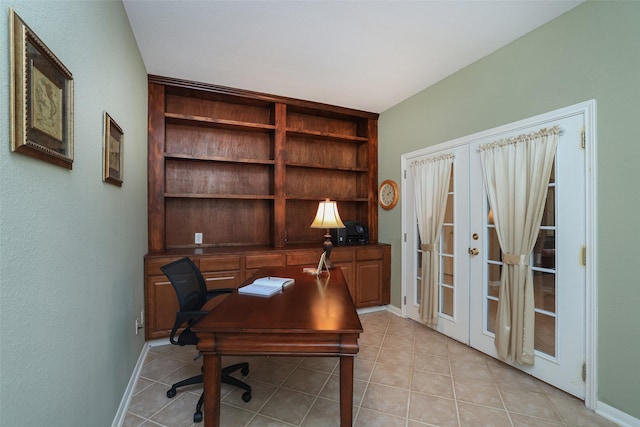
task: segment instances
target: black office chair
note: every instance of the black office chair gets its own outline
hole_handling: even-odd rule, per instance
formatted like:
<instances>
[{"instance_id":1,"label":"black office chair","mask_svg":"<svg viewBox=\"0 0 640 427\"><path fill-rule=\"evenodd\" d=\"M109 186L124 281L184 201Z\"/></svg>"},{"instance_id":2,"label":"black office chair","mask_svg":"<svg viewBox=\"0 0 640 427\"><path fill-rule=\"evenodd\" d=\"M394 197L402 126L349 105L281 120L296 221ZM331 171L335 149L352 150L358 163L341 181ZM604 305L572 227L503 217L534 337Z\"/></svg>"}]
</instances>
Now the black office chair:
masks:
<instances>
[{"instance_id":1,"label":"black office chair","mask_svg":"<svg viewBox=\"0 0 640 427\"><path fill-rule=\"evenodd\" d=\"M205 281L200 271L190 258L186 257L168 264L161 267L162 272L167 276L174 288L179 302L180 308L176 315L176 319L170 335L170 342L176 346L195 345L199 342L196 334L190 330L192 325L209 312L201 310L206 302L215 297L236 290L231 288L207 290ZM249 373L249 364L245 362L223 368L221 372L221 382L239 387L245 390L241 398L247 403L251 398L251 386L231 376L234 371L241 370L243 377ZM203 383L203 375L201 374L173 384L167 392L167 398L173 398L176 394L176 389L183 386ZM204 395L202 394L197 404L193 419L195 423L203 420L202 409ZM180 333L176 342L175 336L179 328L186 326L184 330Z\"/></svg>"}]
</instances>

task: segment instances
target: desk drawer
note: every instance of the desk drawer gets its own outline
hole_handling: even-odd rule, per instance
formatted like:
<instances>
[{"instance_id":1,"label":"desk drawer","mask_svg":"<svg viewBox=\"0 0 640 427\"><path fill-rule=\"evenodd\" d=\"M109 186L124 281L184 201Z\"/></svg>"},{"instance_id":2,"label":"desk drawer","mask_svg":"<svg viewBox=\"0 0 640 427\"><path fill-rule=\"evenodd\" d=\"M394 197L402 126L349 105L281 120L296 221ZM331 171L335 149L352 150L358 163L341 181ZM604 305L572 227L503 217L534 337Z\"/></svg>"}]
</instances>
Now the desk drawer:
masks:
<instances>
[{"instance_id":1,"label":"desk drawer","mask_svg":"<svg viewBox=\"0 0 640 427\"><path fill-rule=\"evenodd\" d=\"M237 288L241 283L241 279L239 270L234 272L208 273L204 273L203 276L207 284L207 289L232 288Z\"/></svg>"},{"instance_id":2,"label":"desk drawer","mask_svg":"<svg viewBox=\"0 0 640 427\"><path fill-rule=\"evenodd\" d=\"M319 261L322 251L318 250L319 251L309 251L299 252L287 253L287 266L302 265L317 265Z\"/></svg>"},{"instance_id":3,"label":"desk drawer","mask_svg":"<svg viewBox=\"0 0 640 427\"><path fill-rule=\"evenodd\" d=\"M357 249L356 254L356 261L374 260L383 259L383 251L379 248L364 248L362 249Z\"/></svg>"},{"instance_id":4,"label":"desk drawer","mask_svg":"<svg viewBox=\"0 0 640 427\"><path fill-rule=\"evenodd\" d=\"M353 261L353 250L350 249L346 250L338 250L334 247L332 252L330 258L332 262L337 263L335 262L349 263Z\"/></svg>"},{"instance_id":5,"label":"desk drawer","mask_svg":"<svg viewBox=\"0 0 640 427\"><path fill-rule=\"evenodd\" d=\"M261 254L245 255L245 269L257 269L262 267L273 266L286 266L286 259L284 253L274 253L270 254Z\"/></svg>"},{"instance_id":6,"label":"desk drawer","mask_svg":"<svg viewBox=\"0 0 640 427\"><path fill-rule=\"evenodd\" d=\"M146 261L147 270L146 274L149 276L155 276L159 275L164 276L163 272L159 268L169 263L178 260L184 257L167 257L165 258L151 258Z\"/></svg>"},{"instance_id":7,"label":"desk drawer","mask_svg":"<svg viewBox=\"0 0 640 427\"><path fill-rule=\"evenodd\" d=\"M226 271L233 270L240 270L241 263L241 259L239 255L224 255L226 256L201 257L199 261L199 267L202 272Z\"/></svg>"}]
</instances>

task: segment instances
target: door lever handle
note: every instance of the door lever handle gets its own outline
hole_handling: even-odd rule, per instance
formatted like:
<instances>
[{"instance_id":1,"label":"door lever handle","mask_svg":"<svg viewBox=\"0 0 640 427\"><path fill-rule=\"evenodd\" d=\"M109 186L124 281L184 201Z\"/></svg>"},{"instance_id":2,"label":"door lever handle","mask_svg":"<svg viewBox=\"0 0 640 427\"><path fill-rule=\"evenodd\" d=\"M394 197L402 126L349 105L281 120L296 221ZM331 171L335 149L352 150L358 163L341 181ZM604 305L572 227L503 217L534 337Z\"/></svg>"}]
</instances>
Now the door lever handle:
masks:
<instances>
[{"instance_id":1,"label":"door lever handle","mask_svg":"<svg viewBox=\"0 0 640 427\"><path fill-rule=\"evenodd\" d=\"M469 248L468 250L469 254L475 256L479 254L479 250L476 248Z\"/></svg>"}]
</instances>

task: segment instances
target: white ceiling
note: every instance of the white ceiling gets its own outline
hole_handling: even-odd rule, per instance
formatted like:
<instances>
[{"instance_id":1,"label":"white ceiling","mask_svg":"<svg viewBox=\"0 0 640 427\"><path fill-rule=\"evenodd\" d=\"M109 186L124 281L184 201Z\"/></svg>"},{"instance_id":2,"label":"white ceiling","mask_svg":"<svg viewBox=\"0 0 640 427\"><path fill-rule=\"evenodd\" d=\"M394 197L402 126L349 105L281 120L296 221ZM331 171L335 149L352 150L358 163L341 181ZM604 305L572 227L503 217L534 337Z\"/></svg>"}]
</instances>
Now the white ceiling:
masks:
<instances>
[{"instance_id":1,"label":"white ceiling","mask_svg":"<svg viewBox=\"0 0 640 427\"><path fill-rule=\"evenodd\" d=\"M255 1L123 0L126 10L148 73L291 97L380 113L578 5L581 1L557 0L470 0L411 1L399 0L374 1L270 0Z\"/></svg>"}]
</instances>

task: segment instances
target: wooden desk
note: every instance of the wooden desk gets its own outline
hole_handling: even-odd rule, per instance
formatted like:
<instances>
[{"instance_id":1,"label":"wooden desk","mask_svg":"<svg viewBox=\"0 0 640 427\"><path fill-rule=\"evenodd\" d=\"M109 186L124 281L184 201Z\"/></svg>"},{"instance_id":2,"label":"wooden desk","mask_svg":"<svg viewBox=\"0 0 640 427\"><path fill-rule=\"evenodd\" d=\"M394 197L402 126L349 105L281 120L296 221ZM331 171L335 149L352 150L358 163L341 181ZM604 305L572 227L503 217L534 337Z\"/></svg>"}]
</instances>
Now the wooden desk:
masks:
<instances>
[{"instance_id":1,"label":"wooden desk","mask_svg":"<svg viewBox=\"0 0 640 427\"><path fill-rule=\"evenodd\" d=\"M268 298L245 295L234 292L195 325L192 329L199 337L198 349L203 354L205 427L218 427L220 422L221 355L323 356L335 356L340 358L340 427L352 427L353 381L354 358L358 351L358 337L363 330L341 270L337 268L331 272L331 276L317 279L316 276L303 273L301 267L273 267L260 270L245 282L250 284L255 278L269 276L295 278L295 284L283 291Z\"/></svg>"}]
</instances>

